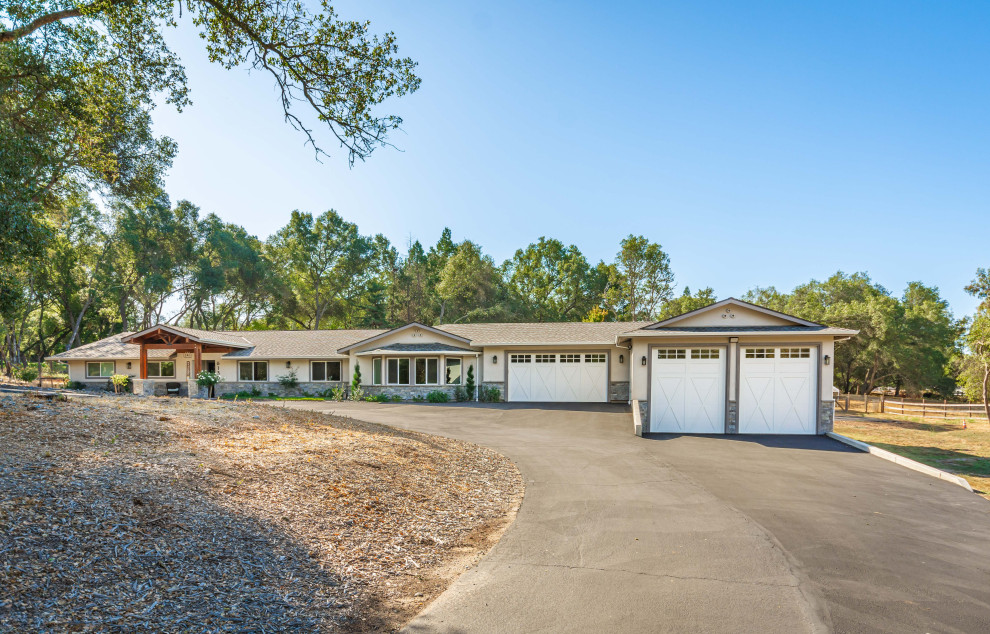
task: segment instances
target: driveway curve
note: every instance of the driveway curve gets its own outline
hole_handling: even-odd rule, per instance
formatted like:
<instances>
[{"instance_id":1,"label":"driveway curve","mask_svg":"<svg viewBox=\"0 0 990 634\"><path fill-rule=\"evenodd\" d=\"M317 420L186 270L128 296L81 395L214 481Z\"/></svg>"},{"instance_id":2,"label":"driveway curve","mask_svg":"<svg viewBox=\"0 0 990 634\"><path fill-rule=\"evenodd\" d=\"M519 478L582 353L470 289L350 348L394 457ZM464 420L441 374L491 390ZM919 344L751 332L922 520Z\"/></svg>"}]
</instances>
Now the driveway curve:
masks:
<instances>
[{"instance_id":1,"label":"driveway curve","mask_svg":"<svg viewBox=\"0 0 990 634\"><path fill-rule=\"evenodd\" d=\"M827 438L658 437L646 440L632 436L629 409L621 406L499 406L290 402L286 406L333 412L345 416L475 442L503 453L517 464L526 482L525 498L513 525L485 558L457 580L406 627L406 632L654 632L987 631L990 620L990 504L962 489L857 452ZM943 536L922 541L928 562L917 561L919 545L892 543L903 531L878 532L875 526L918 522L916 515L929 524L911 527ZM907 569L915 574L879 574Z\"/></svg>"}]
</instances>

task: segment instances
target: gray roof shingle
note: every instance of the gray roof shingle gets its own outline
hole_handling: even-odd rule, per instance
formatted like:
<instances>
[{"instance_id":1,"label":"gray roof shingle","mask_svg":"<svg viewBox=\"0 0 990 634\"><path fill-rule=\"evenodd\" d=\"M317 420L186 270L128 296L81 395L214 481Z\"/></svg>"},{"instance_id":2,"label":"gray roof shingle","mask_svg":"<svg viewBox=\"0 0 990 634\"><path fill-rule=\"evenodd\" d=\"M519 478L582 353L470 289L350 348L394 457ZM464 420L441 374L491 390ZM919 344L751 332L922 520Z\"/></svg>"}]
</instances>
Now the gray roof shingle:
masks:
<instances>
[{"instance_id":1,"label":"gray roof shingle","mask_svg":"<svg viewBox=\"0 0 990 634\"><path fill-rule=\"evenodd\" d=\"M654 322L590 322L504 323L451 324L438 326L438 328L471 340L471 346L518 345L533 345L546 344L550 345L573 344L614 344L617 335L646 326Z\"/></svg>"},{"instance_id":2,"label":"gray roof shingle","mask_svg":"<svg viewBox=\"0 0 990 634\"><path fill-rule=\"evenodd\" d=\"M125 343L120 340L133 333L129 332L124 332L58 354L52 355L48 358L62 360L93 359L130 358L138 359L140 354L140 345ZM153 349L148 351L148 358L170 358L176 351L165 349Z\"/></svg>"}]
</instances>

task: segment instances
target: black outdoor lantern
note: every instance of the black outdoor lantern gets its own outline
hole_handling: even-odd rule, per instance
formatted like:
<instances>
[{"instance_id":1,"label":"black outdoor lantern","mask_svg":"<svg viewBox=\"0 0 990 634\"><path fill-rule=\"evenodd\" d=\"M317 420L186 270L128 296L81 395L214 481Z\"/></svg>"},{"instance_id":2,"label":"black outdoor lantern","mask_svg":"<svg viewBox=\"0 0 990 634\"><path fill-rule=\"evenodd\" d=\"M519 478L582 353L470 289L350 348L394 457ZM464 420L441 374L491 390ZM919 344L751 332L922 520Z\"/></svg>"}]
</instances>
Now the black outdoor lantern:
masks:
<instances>
[{"instance_id":1,"label":"black outdoor lantern","mask_svg":"<svg viewBox=\"0 0 990 634\"><path fill-rule=\"evenodd\" d=\"M497 364L497 355L493 355L492 360L492 364L495 365Z\"/></svg>"},{"instance_id":2,"label":"black outdoor lantern","mask_svg":"<svg viewBox=\"0 0 990 634\"><path fill-rule=\"evenodd\" d=\"M624 355L620 354L618 359L620 364L624 363Z\"/></svg>"},{"instance_id":3,"label":"black outdoor lantern","mask_svg":"<svg viewBox=\"0 0 990 634\"><path fill-rule=\"evenodd\" d=\"M642 366L646 366L647 364L647 358L644 354L641 359L641 364Z\"/></svg>"}]
</instances>

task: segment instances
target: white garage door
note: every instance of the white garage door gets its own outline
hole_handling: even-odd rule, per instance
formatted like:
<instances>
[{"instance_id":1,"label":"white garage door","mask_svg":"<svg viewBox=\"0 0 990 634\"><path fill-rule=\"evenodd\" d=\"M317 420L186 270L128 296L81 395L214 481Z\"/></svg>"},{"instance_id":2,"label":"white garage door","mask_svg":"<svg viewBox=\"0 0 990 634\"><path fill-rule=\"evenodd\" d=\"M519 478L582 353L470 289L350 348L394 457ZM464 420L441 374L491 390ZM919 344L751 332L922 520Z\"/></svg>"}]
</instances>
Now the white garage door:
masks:
<instances>
[{"instance_id":1,"label":"white garage door","mask_svg":"<svg viewBox=\"0 0 990 634\"><path fill-rule=\"evenodd\" d=\"M509 355L507 400L519 402L608 402L608 373L607 368L608 354L601 352L567 353L536 352L532 353L513 353Z\"/></svg>"},{"instance_id":2,"label":"white garage door","mask_svg":"<svg viewBox=\"0 0 990 634\"><path fill-rule=\"evenodd\" d=\"M817 348L807 347L745 347L741 348L740 371L739 422L739 433L816 434L817 386Z\"/></svg>"},{"instance_id":3,"label":"white garage door","mask_svg":"<svg viewBox=\"0 0 990 634\"><path fill-rule=\"evenodd\" d=\"M685 347L681 348L661 348L656 350L653 358L650 413L650 432L721 434L725 432L724 423L726 396L725 387L726 367L723 347Z\"/></svg>"}]
</instances>

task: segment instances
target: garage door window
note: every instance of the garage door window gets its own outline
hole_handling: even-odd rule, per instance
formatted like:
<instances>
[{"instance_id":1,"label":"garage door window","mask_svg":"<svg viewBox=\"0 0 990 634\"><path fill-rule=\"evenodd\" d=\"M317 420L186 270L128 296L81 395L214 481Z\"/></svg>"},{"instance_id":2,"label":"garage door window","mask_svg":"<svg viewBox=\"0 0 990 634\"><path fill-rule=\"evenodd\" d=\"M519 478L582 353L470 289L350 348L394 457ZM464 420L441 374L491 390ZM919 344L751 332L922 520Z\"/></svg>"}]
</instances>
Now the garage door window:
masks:
<instances>
[{"instance_id":1,"label":"garage door window","mask_svg":"<svg viewBox=\"0 0 990 634\"><path fill-rule=\"evenodd\" d=\"M780 348L780 358L785 359L810 358L810 348Z\"/></svg>"},{"instance_id":2,"label":"garage door window","mask_svg":"<svg viewBox=\"0 0 990 634\"><path fill-rule=\"evenodd\" d=\"M531 355L525 354L511 354L510 357L510 362L515 363L531 363Z\"/></svg>"},{"instance_id":3,"label":"garage door window","mask_svg":"<svg viewBox=\"0 0 990 634\"><path fill-rule=\"evenodd\" d=\"M716 348L709 349L706 348L702 349L691 349L691 359L720 359L720 349Z\"/></svg>"},{"instance_id":4,"label":"garage door window","mask_svg":"<svg viewBox=\"0 0 990 634\"><path fill-rule=\"evenodd\" d=\"M555 359L556 355L552 354L535 354L535 363L555 363Z\"/></svg>"},{"instance_id":5,"label":"garage door window","mask_svg":"<svg viewBox=\"0 0 990 634\"><path fill-rule=\"evenodd\" d=\"M581 354L560 354L560 363L579 363L581 359Z\"/></svg>"},{"instance_id":6,"label":"garage door window","mask_svg":"<svg viewBox=\"0 0 990 634\"><path fill-rule=\"evenodd\" d=\"M658 349L658 359L686 359L686 349Z\"/></svg>"},{"instance_id":7,"label":"garage door window","mask_svg":"<svg viewBox=\"0 0 990 634\"><path fill-rule=\"evenodd\" d=\"M745 348L745 358L762 359L770 359L775 358L775 348Z\"/></svg>"},{"instance_id":8,"label":"garage door window","mask_svg":"<svg viewBox=\"0 0 990 634\"><path fill-rule=\"evenodd\" d=\"M605 363L606 359L606 354L602 353L601 354L595 353L597 354L585 354L585 363Z\"/></svg>"}]
</instances>

